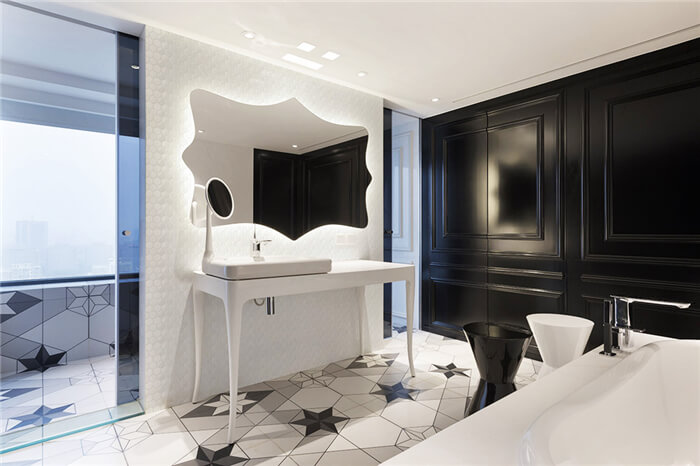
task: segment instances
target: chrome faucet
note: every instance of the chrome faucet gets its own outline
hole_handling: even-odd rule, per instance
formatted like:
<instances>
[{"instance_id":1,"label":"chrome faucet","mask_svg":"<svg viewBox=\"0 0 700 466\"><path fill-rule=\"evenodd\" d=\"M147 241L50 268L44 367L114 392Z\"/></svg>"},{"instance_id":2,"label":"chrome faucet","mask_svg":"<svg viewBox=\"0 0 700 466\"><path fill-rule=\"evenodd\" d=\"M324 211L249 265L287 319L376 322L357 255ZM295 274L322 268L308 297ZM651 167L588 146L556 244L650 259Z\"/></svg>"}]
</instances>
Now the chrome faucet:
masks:
<instances>
[{"instance_id":1,"label":"chrome faucet","mask_svg":"<svg viewBox=\"0 0 700 466\"><path fill-rule=\"evenodd\" d=\"M263 259L261 254L261 250L262 244L272 242L268 239L262 240L257 239L257 227L254 223L253 237L251 241L251 245L250 254L253 259L257 261L262 261Z\"/></svg>"},{"instance_id":2,"label":"chrome faucet","mask_svg":"<svg viewBox=\"0 0 700 466\"><path fill-rule=\"evenodd\" d=\"M260 240L256 238L251 239L251 257L256 260L262 260L261 252L261 248L262 244L272 242L268 239Z\"/></svg>"},{"instance_id":3,"label":"chrome faucet","mask_svg":"<svg viewBox=\"0 0 700 466\"><path fill-rule=\"evenodd\" d=\"M629 347L631 343L631 335L633 331L642 332L645 330L636 330L631 327L630 312L630 304L635 302L668 306L674 306L680 309L686 309L690 307L691 303L664 301L611 295L612 300L604 300L604 317L603 321L604 341L604 349L600 353L609 356L615 356L613 349L620 349L620 338L622 338L622 347Z\"/></svg>"}]
</instances>

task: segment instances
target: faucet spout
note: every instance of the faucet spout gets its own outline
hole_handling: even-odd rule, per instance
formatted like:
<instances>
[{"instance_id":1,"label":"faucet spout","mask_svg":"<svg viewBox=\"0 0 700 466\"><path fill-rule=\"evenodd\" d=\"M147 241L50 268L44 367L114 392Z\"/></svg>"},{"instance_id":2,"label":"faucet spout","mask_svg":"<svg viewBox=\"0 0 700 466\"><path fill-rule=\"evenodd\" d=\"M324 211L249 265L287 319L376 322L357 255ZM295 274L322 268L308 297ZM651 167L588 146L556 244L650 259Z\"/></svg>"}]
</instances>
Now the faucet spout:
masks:
<instances>
[{"instance_id":1,"label":"faucet spout","mask_svg":"<svg viewBox=\"0 0 700 466\"><path fill-rule=\"evenodd\" d=\"M603 320L604 338L604 348L601 354L612 356L616 356L612 349L620 349L619 341L622 336L622 347L629 347L631 343L631 337L633 329L631 325L630 312L630 305L633 303L642 303L676 307L680 309L686 309L690 307L692 303L667 301L611 295L612 301L608 300L604 300L604 316Z\"/></svg>"},{"instance_id":2,"label":"faucet spout","mask_svg":"<svg viewBox=\"0 0 700 466\"><path fill-rule=\"evenodd\" d=\"M630 304L637 302L641 303L654 304L659 305L672 306L676 307L680 309L686 309L690 307L692 303L668 301L655 300L640 298L625 297L621 296L611 295L611 297L616 301L624 302Z\"/></svg>"}]
</instances>

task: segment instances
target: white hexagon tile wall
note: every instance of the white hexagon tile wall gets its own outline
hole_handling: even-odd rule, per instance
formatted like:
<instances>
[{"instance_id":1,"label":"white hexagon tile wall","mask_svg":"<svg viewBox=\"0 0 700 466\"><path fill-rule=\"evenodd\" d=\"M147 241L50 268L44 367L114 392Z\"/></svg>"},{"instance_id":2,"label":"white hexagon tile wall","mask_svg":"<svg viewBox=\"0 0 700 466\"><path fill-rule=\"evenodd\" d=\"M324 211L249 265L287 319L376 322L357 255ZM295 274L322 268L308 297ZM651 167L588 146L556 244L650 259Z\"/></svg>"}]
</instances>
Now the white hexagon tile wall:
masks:
<instances>
[{"instance_id":1,"label":"white hexagon tile wall","mask_svg":"<svg viewBox=\"0 0 700 466\"><path fill-rule=\"evenodd\" d=\"M193 226L188 217L194 178L181 159L182 153L194 137L194 125L189 104L189 93L195 89L202 89L248 104L271 104L295 97L318 116L334 123L363 126L368 130L367 166L373 178L366 195L369 224L363 229L339 226L323 226L293 241L268 228L259 227L258 236L274 240L267 248L268 254L324 255L335 260L359 258L382 260L382 99L249 58L232 52L147 26L142 39L141 69L145 106L145 217L142 271L141 381L142 399L147 411L187 402L191 396L194 373L191 282L192 272L200 265L204 243L204 229ZM359 352L357 309L362 295L353 289L330 292L278 298L276 316L266 316L264 310L250 302L244 309L239 382L242 386L355 355ZM222 303L212 299L206 302L203 390L206 394L227 391L227 356ZM223 255L247 255L252 233L252 225L231 225L214 228L215 253ZM365 298L368 311L369 342L377 345L382 339L382 286L373 286L366 289ZM351 245L337 245L337 235L352 235Z\"/></svg>"}]
</instances>

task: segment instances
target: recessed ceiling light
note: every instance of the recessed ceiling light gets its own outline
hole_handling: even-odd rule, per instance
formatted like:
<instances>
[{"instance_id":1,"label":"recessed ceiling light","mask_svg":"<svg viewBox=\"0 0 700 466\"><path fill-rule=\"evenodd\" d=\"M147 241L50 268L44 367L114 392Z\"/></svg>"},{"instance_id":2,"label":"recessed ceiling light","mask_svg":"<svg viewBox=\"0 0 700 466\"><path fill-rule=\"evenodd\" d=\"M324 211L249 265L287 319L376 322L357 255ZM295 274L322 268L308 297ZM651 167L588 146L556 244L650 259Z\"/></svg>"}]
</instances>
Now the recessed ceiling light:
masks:
<instances>
[{"instance_id":1,"label":"recessed ceiling light","mask_svg":"<svg viewBox=\"0 0 700 466\"><path fill-rule=\"evenodd\" d=\"M322 58L332 61L335 60L341 56L339 54L332 51L328 51L322 55Z\"/></svg>"},{"instance_id":2,"label":"recessed ceiling light","mask_svg":"<svg viewBox=\"0 0 700 466\"><path fill-rule=\"evenodd\" d=\"M296 144L292 144L292 148L298 148L298 145Z\"/></svg>"},{"instance_id":3,"label":"recessed ceiling light","mask_svg":"<svg viewBox=\"0 0 700 466\"><path fill-rule=\"evenodd\" d=\"M368 74L366 73L367 72L361 71L357 73L357 76L360 77L364 77Z\"/></svg>"},{"instance_id":4,"label":"recessed ceiling light","mask_svg":"<svg viewBox=\"0 0 700 466\"><path fill-rule=\"evenodd\" d=\"M243 31L242 34L244 37L251 40L255 38L256 37L256 33L251 31Z\"/></svg>"},{"instance_id":5,"label":"recessed ceiling light","mask_svg":"<svg viewBox=\"0 0 700 466\"><path fill-rule=\"evenodd\" d=\"M134 65L131 65L131 68L135 70L139 70L140 68L140 66L136 64L132 64Z\"/></svg>"},{"instance_id":6,"label":"recessed ceiling light","mask_svg":"<svg viewBox=\"0 0 700 466\"><path fill-rule=\"evenodd\" d=\"M283 60L299 65L315 70L317 70L323 67L323 65L314 61L310 60L288 53L283 56Z\"/></svg>"},{"instance_id":7,"label":"recessed ceiling light","mask_svg":"<svg viewBox=\"0 0 700 466\"><path fill-rule=\"evenodd\" d=\"M201 129L198 129L197 132L201 134L206 132L204 131L206 130Z\"/></svg>"},{"instance_id":8,"label":"recessed ceiling light","mask_svg":"<svg viewBox=\"0 0 700 466\"><path fill-rule=\"evenodd\" d=\"M316 47L315 45L305 42L301 42L297 47L298 49L306 52L310 52L314 50Z\"/></svg>"},{"instance_id":9,"label":"recessed ceiling light","mask_svg":"<svg viewBox=\"0 0 700 466\"><path fill-rule=\"evenodd\" d=\"M430 100L433 102L438 102L440 99L436 97L435 97Z\"/></svg>"}]
</instances>

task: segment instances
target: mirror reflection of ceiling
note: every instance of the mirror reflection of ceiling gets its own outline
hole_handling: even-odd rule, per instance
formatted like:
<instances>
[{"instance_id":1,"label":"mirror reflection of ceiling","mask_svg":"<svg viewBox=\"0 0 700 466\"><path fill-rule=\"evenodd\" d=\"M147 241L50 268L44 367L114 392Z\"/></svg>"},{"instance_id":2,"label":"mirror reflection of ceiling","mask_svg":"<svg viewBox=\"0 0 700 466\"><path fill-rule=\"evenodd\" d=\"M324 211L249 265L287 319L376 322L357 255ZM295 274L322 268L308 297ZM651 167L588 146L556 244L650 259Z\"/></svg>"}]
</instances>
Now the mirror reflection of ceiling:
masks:
<instances>
[{"instance_id":1,"label":"mirror reflection of ceiling","mask_svg":"<svg viewBox=\"0 0 700 466\"><path fill-rule=\"evenodd\" d=\"M230 100L203 90L196 90L191 93L190 99L197 131L197 139L222 144L298 154L302 154L360 137L368 134L363 127L338 125L319 118L307 109L296 98L272 105L250 105Z\"/></svg>"}]
</instances>

